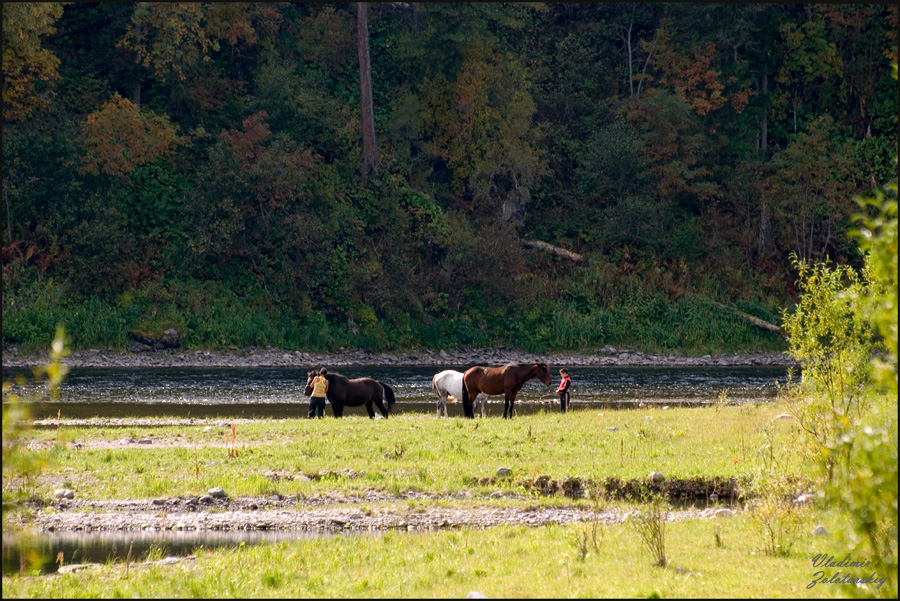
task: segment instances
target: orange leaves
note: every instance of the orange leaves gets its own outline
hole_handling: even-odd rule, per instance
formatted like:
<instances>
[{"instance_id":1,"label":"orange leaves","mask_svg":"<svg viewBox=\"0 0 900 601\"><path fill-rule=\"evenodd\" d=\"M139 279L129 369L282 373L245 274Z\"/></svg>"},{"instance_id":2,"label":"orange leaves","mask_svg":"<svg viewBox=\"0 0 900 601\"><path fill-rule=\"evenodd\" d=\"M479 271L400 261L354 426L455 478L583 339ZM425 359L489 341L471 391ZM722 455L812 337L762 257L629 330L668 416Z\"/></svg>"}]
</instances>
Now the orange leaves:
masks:
<instances>
[{"instance_id":1,"label":"orange leaves","mask_svg":"<svg viewBox=\"0 0 900 601\"><path fill-rule=\"evenodd\" d=\"M26 119L34 110L47 104L48 100L40 94L50 84L60 79L57 70L60 61L52 52L41 47L41 37L54 32L56 23L62 13L62 4L57 2L38 3L34 2L8 3L3 5L2 36L2 69L3 77L2 96L4 121L16 121Z\"/></svg>"},{"instance_id":2,"label":"orange leaves","mask_svg":"<svg viewBox=\"0 0 900 601\"><path fill-rule=\"evenodd\" d=\"M701 46L694 46L689 55L680 53L675 43L670 40L671 32L664 26L659 29L651 42L644 44L656 57L655 62L662 74L662 83L671 85L678 96L689 104L694 112L700 115L704 115L723 106L725 102L724 92L725 88L720 72L712 67L715 56L715 47L711 41Z\"/></svg>"},{"instance_id":3,"label":"orange leaves","mask_svg":"<svg viewBox=\"0 0 900 601\"><path fill-rule=\"evenodd\" d=\"M716 49L712 42L693 46L689 52L683 52L680 45L671 39L673 33L665 26L661 26L657 31L652 41L643 44L645 49L653 53L653 63L660 73L659 81L663 84L671 87L679 98L687 102L693 112L702 116L721 108L728 102L738 115L743 112L754 93L753 89L745 83L740 85L734 76L725 78L715 66L717 62Z\"/></svg>"},{"instance_id":4,"label":"orange leaves","mask_svg":"<svg viewBox=\"0 0 900 601\"><path fill-rule=\"evenodd\" d=\"M731 95L731 104L736 113L741 114L749 102L750 97L755 93L749 85L745 85L739 90Z\"/></svg>"},{"instance_id":5,"label":"orange leaves","mask_svg":"<svg viewBox=\"0 0 900 601\"><path fill-rule=\"evenodd\" d=\"M101 106L99 110L88 115L84 128L84 140L87 152L83 159L84 171L94 174L124 175L134 170L136 166L149 162L171 150L177 143L176 130L167 117L148 112L141 113L133 103L115 93L110 101Z\"/></svg>"},{"instance_id":6,"label":"orange leaves","mask_svg":"<svg viewBox=\"0 0 900 601\"><path fill-rule=\"evenodd\" d=\"M261 111L243 120L241 129L223 131L219 136L229 160L216 167L222 181L226 181L240 174L247 187L244 199L261 208L273 209L302 194L305 186L306 172L314 165L314 159L310 150L301 150L286 142L283 137L273 136L266 121L267 111Z\"/></svg>"},{"instance_id":7,"label":"orange leaves","mask_svg":"<svg viewBox=\"0 0 900 601\"><path fill-rule=\"evenodd\" d=\"M246 2L214 2L207 5L207 29L212 37L226 41L230 46L235 46L242 41L249 45L257 44L258 36L254 22L259 23L264 26L274 24L280 21L282 17L275 6L266 3Z\"/></svg>"},{"instance_id":8,"label":"orange leaves","mask_svg":"<svg viewBox=\"0 0 900 601\"><path fill-rule=\"evenodd\" d=\"M262 158L265 153L264 143L269 138L271 131L268 125L264 120L267 116L266 111L261 111L243 120L242 125L242 131L234 130L227 130L220 134L220 138L228 145L234 156L239 158L243 162L249 163Z\"/></svg>"}]
</instances>

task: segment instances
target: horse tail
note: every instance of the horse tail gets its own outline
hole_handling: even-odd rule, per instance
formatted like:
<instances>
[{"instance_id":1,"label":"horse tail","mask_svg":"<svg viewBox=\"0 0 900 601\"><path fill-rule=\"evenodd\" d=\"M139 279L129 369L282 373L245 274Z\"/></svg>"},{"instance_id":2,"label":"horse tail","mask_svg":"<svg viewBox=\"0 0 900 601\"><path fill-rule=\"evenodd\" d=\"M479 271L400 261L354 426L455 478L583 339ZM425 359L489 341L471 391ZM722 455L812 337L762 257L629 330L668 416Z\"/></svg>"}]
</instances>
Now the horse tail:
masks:
<instances>
[{"instance_id":1,"label":"horse tail","mask_svg":"<svg viewBox=\"0 0 900 601\"><path fill-rule=\"evenodd\" d=\"M391 387L381 381L380 383L383 387L385 400L387 401L387 406L389 413L392 413L391 409L395 403L395 396L394 392Z\"/></svg>"},{"instance_id":2,"label":"horse tail","mask_svg":"<svg viewBox=\"0 0 900 601\"><path fill-rule=\"evenodd\" d=\"M462 400L464 408L469 406L470 402L469 399L469 394L464 380L463 379L462 388Z\"/></svg>"},{"instance_id":3,"label":"horse tail","mask_svg":"<svg viewBox=\"0 0 900 601\"><path fill-rule=\"evenodd\" d=\"M441 396L437 389L436 380L437 373L432 379L432 389L435 395L439 397Z\"/></svg>"}]
</instances>

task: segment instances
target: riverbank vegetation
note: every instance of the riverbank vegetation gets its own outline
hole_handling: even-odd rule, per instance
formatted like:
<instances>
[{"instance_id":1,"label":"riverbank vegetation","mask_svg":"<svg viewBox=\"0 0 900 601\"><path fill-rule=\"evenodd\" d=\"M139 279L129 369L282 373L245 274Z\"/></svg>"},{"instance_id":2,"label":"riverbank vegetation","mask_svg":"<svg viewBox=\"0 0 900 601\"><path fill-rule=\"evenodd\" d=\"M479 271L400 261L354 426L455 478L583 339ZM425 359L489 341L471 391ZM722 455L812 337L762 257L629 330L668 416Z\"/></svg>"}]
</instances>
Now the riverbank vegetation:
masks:
<instances>
[{"instance_id":1,"label":"riverbank vegetation","mask_svg":"<svg viewBox=\"0 0 900 601\"><path fill-rule=\"evenodd\" d=\"M775 326L798 298L792 253L809 262L831 260L860 268L863 257L850 236L852 195L880 188L895 176L897 90L887 67L897 54L897 9L889 5L586 4L574 3L453 4L45 3L5 5L3 33L3 345L45 350L56 325L66 325L73 348L119 348L178 329L183 348L273 347L319 351L350 347L378 350L504 346L532 350L582 350L606 345L700 354L749 350L785 350L781 335L747 321L747 316ZM371 76L372 89L360 88L360 67ZM360 66L358 39L370 49Z\"/></svg>"}]
</instances>

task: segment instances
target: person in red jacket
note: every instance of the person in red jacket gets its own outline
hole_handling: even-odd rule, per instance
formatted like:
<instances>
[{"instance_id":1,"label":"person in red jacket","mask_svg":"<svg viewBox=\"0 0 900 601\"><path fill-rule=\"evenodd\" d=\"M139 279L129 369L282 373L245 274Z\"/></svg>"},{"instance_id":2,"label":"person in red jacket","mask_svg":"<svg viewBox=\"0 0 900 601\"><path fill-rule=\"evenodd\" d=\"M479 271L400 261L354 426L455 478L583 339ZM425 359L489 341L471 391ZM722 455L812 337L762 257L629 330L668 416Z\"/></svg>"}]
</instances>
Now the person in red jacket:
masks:
<instances>
[{"instance_id":1,"label":"person in red jacket","mask_svg":"<svg viewBox=\"0 0 900 601\"><path fill-rule=\"evenodd\" d=\"M570 399L570 395L569 391L571 386L571 380L568 375L567 369L563 368L559 371L561 377L561 381L556 392L560 396L561 412L566 413Z\"/></svg>"}]
</instances>

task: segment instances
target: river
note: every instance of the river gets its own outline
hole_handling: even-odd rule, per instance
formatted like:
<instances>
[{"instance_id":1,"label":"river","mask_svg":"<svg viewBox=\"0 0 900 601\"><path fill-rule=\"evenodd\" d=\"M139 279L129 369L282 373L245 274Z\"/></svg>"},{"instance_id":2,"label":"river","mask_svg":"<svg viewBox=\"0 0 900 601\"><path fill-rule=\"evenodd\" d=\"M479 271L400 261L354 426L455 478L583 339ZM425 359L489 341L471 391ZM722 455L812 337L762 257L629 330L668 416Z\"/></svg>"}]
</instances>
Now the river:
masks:
<instances>
[{"instance_id":1,"label":"river","mask_svg":"<svg viewBox=\"0 0 900 601\"><path fill-rule=\"evenodd\" d=\"M73 368L55 394L38 394L31 412L35 419L62 417L72 419L96 417L113 418L153 418L162 417L279 419L305 416L309 400L303 395L306 379L306 370L286 367L128 367L110 368ZM683 405L714 404L724 396L731 403L772 401L776 398L778 385L787 382L787 367L759 366L692 366L685 367L575 367L568 369L573 382L571 410L638 407L642 404ZM431 377L439 371L456 367L351 366L339 370L346 377L372 377L391 386L397 399L394 412L432 414L436 412L436 397L431 388ZM519 415L559 409L555 392L560 377L554 373L553 385L546 386L536 380L528 381L519 394L515 409ZM490 396L488 404L488 416L503 414L503 396ZM3 380L11 380L30 372L22 368L4 368ZM447 404L450 416L462 416L462 402ZM345 415L366 415L364 407L345 409ZM33 386L26 384L19 391L35 391Z\"/></svg>"}]
</instances>

